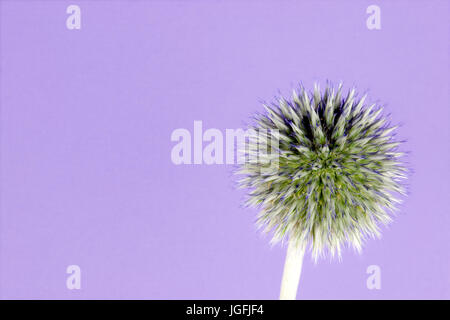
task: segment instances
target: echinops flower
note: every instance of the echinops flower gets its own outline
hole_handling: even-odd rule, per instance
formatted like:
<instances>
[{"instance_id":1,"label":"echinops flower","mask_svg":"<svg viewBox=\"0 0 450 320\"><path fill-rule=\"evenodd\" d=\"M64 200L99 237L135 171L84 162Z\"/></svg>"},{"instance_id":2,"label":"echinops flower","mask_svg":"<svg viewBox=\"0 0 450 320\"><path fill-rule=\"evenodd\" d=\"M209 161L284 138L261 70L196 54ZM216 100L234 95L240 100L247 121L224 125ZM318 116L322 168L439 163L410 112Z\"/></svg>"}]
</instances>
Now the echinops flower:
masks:
<instances>
[{"instance_id":1,"label":"echinops flower","mask_svg":"<svg viewBox=\"0 0 450 320\"><path fill-rule=\"evenodd\" d=\"M401 159L404 154L398 151L399 142L395 138L394 131L396 127L391 125L382 113L382 108L375 105L365 105L366 95L358 99L353 88L343 97L341 84L335 88L328 86L322 93L316 84L310 95L303 87L294 92L290 100L282 98L275 104L264 106L267 112L255 115L254 122L249 128L255 131L268 133L261 139L249 139L246 149L247 156L256 154L268 140L275 138L279 141L276 149L272 146L269 152L278 163L274 169L261 170L266 167L259 162L247 161L241 163L237 172L243 176L239 182L240 186L249 189L247 205L261 209L256 224L273 235L273 242L285 240L305 246L309 244L314 260L327 253L340 256L342 247L349 244L359 251L365 239L380 236L380 225L389 223L396 204L400 202L395 196L405 192L400 180L406 179L406 169Z\"/></svg>"}]
</instances>

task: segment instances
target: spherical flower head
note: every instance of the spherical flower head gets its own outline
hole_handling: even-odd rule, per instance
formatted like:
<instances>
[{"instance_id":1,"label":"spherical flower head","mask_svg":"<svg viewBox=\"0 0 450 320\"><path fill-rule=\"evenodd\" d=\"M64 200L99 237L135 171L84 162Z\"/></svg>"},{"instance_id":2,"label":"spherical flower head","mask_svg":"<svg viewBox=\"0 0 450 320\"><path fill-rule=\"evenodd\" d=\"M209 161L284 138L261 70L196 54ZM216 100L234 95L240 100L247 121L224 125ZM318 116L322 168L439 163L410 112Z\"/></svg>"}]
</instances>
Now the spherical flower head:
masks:
<instances>
[{"instance_id":1,"label":"spherical flower head","mask_svg":"<svg viewBox=\"0 0 450 320\"><path fill-rule=\"evenodd\" d=\"M303 87L293 93L292 100L280 99L278 103L270 106L265 105L266 113L256 114L250 132L264 132L248 139L245 150L241 150L247 157L256 155L269 161L242 161L237 172L244 176L238 183L249 190L247 205L260 208L257 225L273 235L272 242L287 240L304 245L309 244L315 261L319 256L327 254L341 256L341 247L347 244L359 251L366 237L380 237L380 225L389 223L396 204L400 202L394 195L405 193L400 181L406 178L406 170L401 160L403 153L398 152L399 141L395 140L393 132L396 127L391 126L382 114L382 108L365 105L365 96L357 99L354 88L343 97L341 84L337 88L327 87L322 93L317 85L310 95ZM277 140L276 146L267 142Z\"/></svg>"}]
</instances>

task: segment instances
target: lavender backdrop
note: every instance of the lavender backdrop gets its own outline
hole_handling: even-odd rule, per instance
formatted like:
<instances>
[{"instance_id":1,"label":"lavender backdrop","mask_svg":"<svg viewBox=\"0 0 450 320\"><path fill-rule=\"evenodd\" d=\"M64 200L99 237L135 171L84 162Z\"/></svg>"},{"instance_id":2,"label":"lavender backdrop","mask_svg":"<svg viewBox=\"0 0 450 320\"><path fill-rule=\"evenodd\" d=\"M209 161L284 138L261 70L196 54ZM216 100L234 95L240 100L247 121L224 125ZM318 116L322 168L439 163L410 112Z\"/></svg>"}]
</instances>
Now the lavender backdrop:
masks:
<instances>
[{"instance_id":1,"label":"lavender backdrop","mask_svg":"<svg viewBox=\"0 0 450 320\"><path fill-rule=\"evenodd\" d=\"M395 222L383 232L383 240L368 241L362 256L347 249L341 262L324 260L316 266L308 256L305 263L298 298L340 299L450 298L449 133L449 1L226 1L74 1L1 1L1 84L1 117L0 298L115 298L160 299L192 298L277 299L286 249L278 246L271 248L266 237L259 235L253 224L256 212L239 207L244 193L234 190L230 165L175 166L170 160L172 130L183 127L193 131L193 120L202 120L205 128L240 128L252 112L260 109L259 100L269 100L280 91L287 94L300 81L310 88L314 81L343 80L347 86L357 85L360 91L369 91L369 100L383 103L395 122L403 123L398 135L408 140L407 147L412 153L408 160L415 173L410 179L410 193ZM382 290L366 289L366 268L373 263L382 267ZM78 264L82 271L82 290L66 289L66 266ZM82 30L66 29L66 8L71 3L81 6ZM381 6L382 30L368 31L366 8L372 3Z\"/></svg>"}]
</instances>

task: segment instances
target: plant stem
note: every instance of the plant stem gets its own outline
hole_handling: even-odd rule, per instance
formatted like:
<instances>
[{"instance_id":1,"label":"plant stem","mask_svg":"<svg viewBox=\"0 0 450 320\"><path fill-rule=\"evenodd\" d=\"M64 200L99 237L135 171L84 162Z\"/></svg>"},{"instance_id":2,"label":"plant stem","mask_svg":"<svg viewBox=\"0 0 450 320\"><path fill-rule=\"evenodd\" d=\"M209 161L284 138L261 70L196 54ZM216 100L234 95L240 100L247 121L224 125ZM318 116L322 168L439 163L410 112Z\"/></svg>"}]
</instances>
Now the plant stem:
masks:
<instances>
[{"instance_id":1,"label":"plant stem","mask_svg":"<svg viewBox=\"0 0 450 320\"><path fill-rule=\"evenodd\" d=\"M294 241L290 241L288 246L282 279L281 286L280 296L280 300L295 300L298 288L301 273L303 258L305 250L305 245L299 245Z\"/></svg>"}]
</instances>

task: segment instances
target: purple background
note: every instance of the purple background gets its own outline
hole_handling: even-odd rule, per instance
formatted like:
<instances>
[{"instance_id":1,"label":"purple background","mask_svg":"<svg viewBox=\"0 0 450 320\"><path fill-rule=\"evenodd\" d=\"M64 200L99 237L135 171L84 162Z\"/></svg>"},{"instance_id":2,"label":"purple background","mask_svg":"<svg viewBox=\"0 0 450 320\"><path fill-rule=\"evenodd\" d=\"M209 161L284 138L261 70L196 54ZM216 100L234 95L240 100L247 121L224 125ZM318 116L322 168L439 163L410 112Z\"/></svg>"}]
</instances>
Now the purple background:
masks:
<instances>
[{"instance_id":1,"label":"purple background","mask_svg":"<svg viewBox=\"0 0 450 320\"><path fill-rule=\"evenodd\" d=\"M241 128L253 111L261 110L259 100L269 100L280 91L287 94L300 81L310 88L315 81L344 81L347 88L355 84L360 91L369 91L369 100L383 103L395 122L403 124L398 134L409 141L404 148L412 152L408 162L415 172L409 180L409 194L395 222L383 230L383 239L368 241L362 255L346 249L342 262L323 260L315 266L309 255L305 261L298 298L341 299L450 298L449 165L449 1L262 1L193 1L186 3L175 1L1 1L1 145L0 298L107 298L168 299L184 298L277 299L286 249L280 246L270 247L267 236L262 236L254 227L255 210L240 208L243 192L234 189L230 165L175 166L170 160L172 130L179 128L193 129L193 120L202 120L204 128ZM82 9L82 30L69 31L65 26L67 5L77 3ZM382 30L370 32L366 27L366 6L375 3L381 7ZM77 263L82 269L82 290L66 289L66 266ZM366 289L366 267L374 263L382 267L382 290Z\"/></svg>"}]
</instances>

